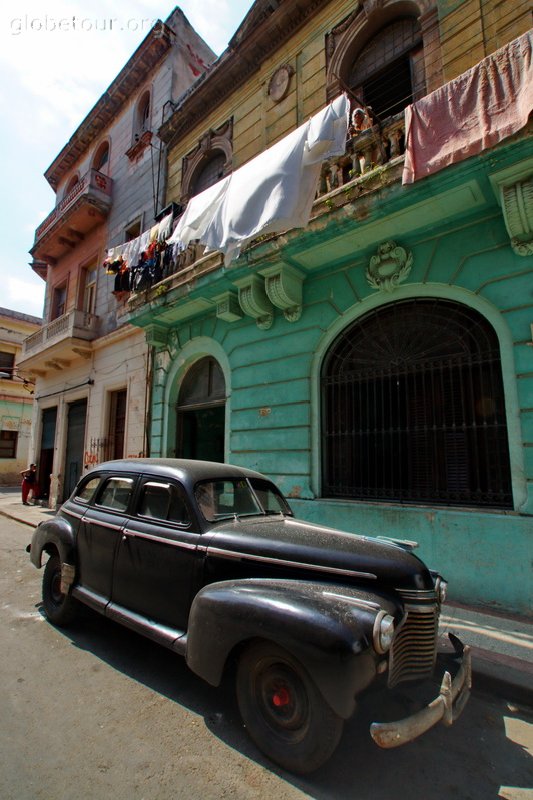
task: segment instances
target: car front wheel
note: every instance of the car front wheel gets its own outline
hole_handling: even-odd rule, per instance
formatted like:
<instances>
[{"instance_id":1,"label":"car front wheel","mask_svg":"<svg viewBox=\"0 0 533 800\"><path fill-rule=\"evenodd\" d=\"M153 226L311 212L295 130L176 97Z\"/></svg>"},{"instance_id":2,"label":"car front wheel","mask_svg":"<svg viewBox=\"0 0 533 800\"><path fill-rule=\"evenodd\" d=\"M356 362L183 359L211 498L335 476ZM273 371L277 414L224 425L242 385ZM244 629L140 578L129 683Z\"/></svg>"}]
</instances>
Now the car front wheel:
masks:
<instances>
[{"instance_id":1,"label":"car front wheel","mask_svg":"<svg viewBox=\"0 0 533 800\"><path fill-rule=\"evenodd\" d=\"M61 564L58 555L52 555L48 560L45 566L42 585L42 595L44 611L48 620L55 625L60 626L66 626L73 622L78 612L79 606L78 602L69 594L64 594L61 590Z\"/></svg>"},{"instance_id":2,"label":"car front wheel","mask_svg":"<svg viewBox=\"0 0 533 800\"><path fill-rule=\"evenodd\" d=\"M237 672L237 699L243 721L251 738L262 752L273 761L291 772L303 774L315 770L328 760L339 742L343 727L343 720L332 711L303 667L290 653L272 643L262 642L250 646L241 656Z\"/></svg>"}]
</instances>

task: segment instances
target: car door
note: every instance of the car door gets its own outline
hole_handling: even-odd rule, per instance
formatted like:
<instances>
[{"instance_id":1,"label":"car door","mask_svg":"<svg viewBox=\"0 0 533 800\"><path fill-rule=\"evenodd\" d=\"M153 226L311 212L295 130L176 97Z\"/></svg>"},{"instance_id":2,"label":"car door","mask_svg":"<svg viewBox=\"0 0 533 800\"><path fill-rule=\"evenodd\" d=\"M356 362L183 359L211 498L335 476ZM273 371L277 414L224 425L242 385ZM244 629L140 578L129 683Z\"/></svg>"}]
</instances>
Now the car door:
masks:
<instances>
[{"instance_id":1,"label":"car door","mask_svg":"<svg viewBox=\"0 0 533 800\"><path fill-rule=\"evenodd\" d=\"M193 586L198 580L197 576L203 554L197 551L200 535L193 524L193 518L184 488L176 481L143 476L137 496L136 506L121 535L114 567L112 597L114 605L118 605L137 613L148 619L182 631L186 630Z\"/></svg>"},{"instance_id":2,"label":"car door","mask_svg":"<svg viewBox=\"0 0 533 800\"><path fill-rule=\"evenodd\" d=\"M81 521L77 542L79 574L78 584L95 595L93 604L98 607L111 599L113 564L116 552L126 520L126 511L132 499L135 480L133 476L111 475L103 480L94 500L86 510Z\"/></svg>"}]
</instances>

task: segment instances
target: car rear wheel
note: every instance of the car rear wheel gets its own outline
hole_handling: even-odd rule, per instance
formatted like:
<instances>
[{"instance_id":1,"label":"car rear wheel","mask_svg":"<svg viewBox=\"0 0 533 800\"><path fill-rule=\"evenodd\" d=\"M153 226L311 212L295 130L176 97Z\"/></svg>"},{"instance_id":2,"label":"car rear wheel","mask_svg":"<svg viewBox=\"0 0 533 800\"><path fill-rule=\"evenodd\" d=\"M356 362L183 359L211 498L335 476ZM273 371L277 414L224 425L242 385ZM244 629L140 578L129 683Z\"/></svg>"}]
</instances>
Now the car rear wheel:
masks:
<instances>
[{"instance_id":1,"label":"car rear wheel","mask_svg":"<svg viewBox=\"0 0 533 800\"><path fill-rule=\"evenodd\" d=\"M61 590L61 564L58 555L52 555L48 560L45 566L42 585L42 595L44 611L48 620L55 625L60 626L66 626L73 622L78 613L79 607L78 601L73 598L70 594L64 594Z\"/></svg>"},{"instance_id":2,"label":"car rear wheel","mask_svg":"<svg viewBox=\"0 0 533 800\"><path fill-rule=\"evenodd\" d=\"M243 721L251 738L262 752L271 760L290 771L302 774L315 770L328 760L339 742L343 727L343 720L332 711L303 667L291 654L274 644L267 642L262 642L250 646L241 656L238 667L236 683L238 704Z\"/></svg>"}]
</instances>

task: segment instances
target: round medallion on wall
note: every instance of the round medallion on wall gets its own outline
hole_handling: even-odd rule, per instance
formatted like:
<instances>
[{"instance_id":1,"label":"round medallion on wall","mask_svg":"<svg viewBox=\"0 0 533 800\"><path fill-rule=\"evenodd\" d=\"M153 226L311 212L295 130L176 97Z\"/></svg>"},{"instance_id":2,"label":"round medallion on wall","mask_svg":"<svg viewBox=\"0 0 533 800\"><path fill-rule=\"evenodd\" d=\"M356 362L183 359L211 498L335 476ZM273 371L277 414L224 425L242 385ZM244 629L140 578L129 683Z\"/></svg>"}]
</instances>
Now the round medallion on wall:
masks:
<instances>
[{"instance_id":1,"label":"round medallion on wall","mask_svg":"<svg viewBox=\"0 0 533 800\"><path fill-rule=\"evenodd\" d=\"M291 76L294 74L294 70L290 65L286 64L278 68L271 77L268 89L268 93L271 99L275 102L281 101L287 94L289 89Z\"/></svg>"}]
</instances>

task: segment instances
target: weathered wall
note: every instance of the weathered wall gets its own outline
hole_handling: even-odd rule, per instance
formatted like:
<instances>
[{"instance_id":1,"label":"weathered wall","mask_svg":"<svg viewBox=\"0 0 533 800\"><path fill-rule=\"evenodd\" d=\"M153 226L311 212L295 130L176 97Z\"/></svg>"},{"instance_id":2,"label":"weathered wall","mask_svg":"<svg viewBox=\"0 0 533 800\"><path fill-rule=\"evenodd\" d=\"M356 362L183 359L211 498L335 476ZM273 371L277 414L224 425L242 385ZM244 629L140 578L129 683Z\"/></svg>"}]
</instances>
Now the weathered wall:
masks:
<instances>
[{"instance_id":1,"label":"weathered wall","mask_svg":"<svg viewBox=\"0 0 533 800\"><path fill-rule=\"evenodd\" d=\"M293 251L291 262L307 270L303 288L303 314L298 322L288 322L278 310L270 330L260 330L249 317L230 323L217 319L214 311L175 328L175 344L159 352L154 399L153 454L175 455L173 420L177 386L187 367L202 355L212 354L222 365L227 383L227 459L270 475L292 499L298 516L350 531L419 540L421 555L450 578L454 599L526 611L532 600L531 566L527 555L531 547L533 500L533 448L526 446L533 438L533 380L531 368L532 263L513 253L500 209L494 198L492 205L467 219L457 215L453 223L426 226L422 207L416 229L402 231L399 221L394 224L399 242L414 255L409 279L391 295L371 288L364 275L374 247L356 245L357 223L351 259L333 240L325 240L322 258ZM340 331L358 317L379 305L421 295L454 300L480 311L493 326L500 342L515 506L511 513L490 510L402 507L384 503L348 502L321 498L320 463L320 370L326 351ZM231 269L237 278L241 268L238 261ZM406 196L398 185L397 198Z\"/></svg>"},{"instance_id":2,"label":"weathered wall","mask_svg":"<svg viewBox=\"0 0 533 800\"><path fill-rule=\"evenodd\" d=\"M0 430L18 433L15 458L0 458L0 484L12 486L21 483L20 472L28 467L30 455L29 455L33 398L30 387L25 387L16 370L14 378L0 378ZM16 312L5 311L0 310L0 351L14 355L15 370L20 358L22 343L25 338L39 330L40 326L35 318Z\"/></svg>"},{"instance_id":3,"label":"weathered wall","mask_svg":"<svg viewBox=\"0 0 533 800\"><path fill-rule=\"evenodd\" d=\"M262 330L247 316L230 323L217 317L213 298L221 291L235 290L235 280L261 268L261 257L242 258L229 268L192 281L167 301L160 320L173 326L166 345L160 347L156 362L152 434L153 455L175 455L175 405L179 384L188 367L204 354L218 359L226 379L226 459L272 475L290 497L299 516L350 531L418 539L421 556L450 578L452 598L526 612L532 607L531 545L533 504L533 372L531 367L532 263L512 251L496 187L486 177L507 165L526 177L528 152L526 139L510 157L505 147L427 180L420 187L379 186L370 194L361 183L361 201L346 206L337 236L324 225L280 245L280 260L304 271L302 317L289 323L277 309L271 329ZM425 296L446 298L476 309L492 324L500 344L510 450L514 506L509 512L327 500L321 497L320 369L327 350L341 330L367 311L393 300ZM250 80L213 108L170 149L167 201L180 200L182 160L206 132L233 118L233 165L235 169L292 130L327 102L325 36L355 9L350 2L330 2L272 56L263 60ZM385 1L370 5L358 24L379 28L377 15L418 8L432 49L427 58L440 64L431 74L432 88L457 76L499 47L530 28L530 7L522 0L512 4L486 0L443 0L435 4ZM364 274L377 245L390 238L413 253L413 268L407 281L391 295L371 289ZM268 82L282 63L295 69L287 96L275 105L268 95ZM263 266L276 264L276 254L271 251ZM192 311L181 311L188 302Z\"/></svg>"}]
</instances>

